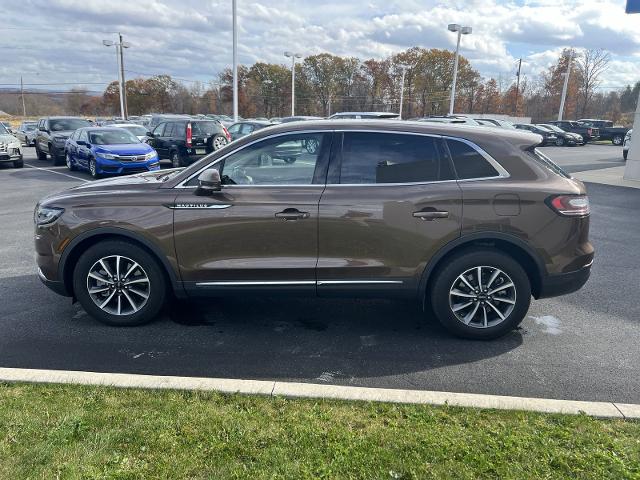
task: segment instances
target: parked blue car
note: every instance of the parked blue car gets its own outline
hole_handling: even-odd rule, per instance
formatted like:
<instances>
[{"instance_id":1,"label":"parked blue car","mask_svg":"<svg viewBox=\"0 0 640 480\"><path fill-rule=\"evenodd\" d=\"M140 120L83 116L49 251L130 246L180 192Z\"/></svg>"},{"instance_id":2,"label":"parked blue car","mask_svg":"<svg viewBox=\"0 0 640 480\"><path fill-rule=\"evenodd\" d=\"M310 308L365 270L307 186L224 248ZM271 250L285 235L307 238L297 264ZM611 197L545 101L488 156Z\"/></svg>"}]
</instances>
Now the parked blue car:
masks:
<instances>
[{"instance_id":1,"label":"parked blue car","mask_svg":"<svg viewBox=\"0 0 640 480\"><path fill-rule=\"evenodd\" d=\"M134 135L126 129L115 127L87 127L76 130L68 139L65 144L66 164L69 170L83 169L89 171L93 178L98 178L103 175L128 174L144 172L161 169L157 153L150 145L143 143Z\"/></svg>"}]
</instances>

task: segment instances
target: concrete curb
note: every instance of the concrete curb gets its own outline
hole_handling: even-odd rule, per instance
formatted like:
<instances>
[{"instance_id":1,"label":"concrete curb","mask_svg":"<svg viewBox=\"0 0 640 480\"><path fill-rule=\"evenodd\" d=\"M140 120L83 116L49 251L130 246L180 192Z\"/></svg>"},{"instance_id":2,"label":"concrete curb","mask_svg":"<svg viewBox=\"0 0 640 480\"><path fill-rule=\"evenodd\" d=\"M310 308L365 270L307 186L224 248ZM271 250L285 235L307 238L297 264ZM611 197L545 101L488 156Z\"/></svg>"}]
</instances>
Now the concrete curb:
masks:
<instances>
[{"instance_id":1,"label":"concrete curb","mask_svg":"<svg viewBox=\"0 0 640 480\"><path fill-rule=\"evenodd\" d=\"M302 398L322 398L416 404L449 405L478 408L516 410L550 413L575 414L583 413L595 417L629 419L640 419L640 405L615 403L532 398L448 392L392 389L285 382L149 375L10 368L0 368L0 381L74 384L161 389L196 390Z\"/></svg>"}]
</instances>

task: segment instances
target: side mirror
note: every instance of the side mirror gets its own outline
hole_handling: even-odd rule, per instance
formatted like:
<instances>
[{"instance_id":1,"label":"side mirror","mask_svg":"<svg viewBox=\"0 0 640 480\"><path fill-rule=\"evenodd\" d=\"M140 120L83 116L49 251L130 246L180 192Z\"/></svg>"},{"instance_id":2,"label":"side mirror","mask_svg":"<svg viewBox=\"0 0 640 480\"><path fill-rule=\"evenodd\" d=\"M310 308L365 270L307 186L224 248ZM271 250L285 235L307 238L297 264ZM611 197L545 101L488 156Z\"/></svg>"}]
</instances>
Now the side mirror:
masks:
<instances>
[{"instance_id":1,"label":"side mirror","mask_svg":"<svg viewBox=\"0 0 640 480\"><path fill-rule=\"evenodd\" d=\"M199 175L198 180L198 186L196 190L196 195L210 195L214 193L222 190L222 183L219 171L215 169L207 169Z\"/></svg>"},{"instance_id":2,"label":"side mirror","mask_svg":"<svg viewBox=\"0 0 640 480\"><path fill-rule=\"evenodd\" d=\"M154 136L153 132L148 131L146 134L147 137L153 138Z\"/></svg>"},{"instance_id":3,"label":"side mirror","mask_svg":"<svg viewBox=\"0 0 640 480\"><path fill-rule=\"evenodd\" d=\"M88 143L86 141L82 140L77 140L76 143L78 145L84 146Z\"/></svg>"}]
</instances>

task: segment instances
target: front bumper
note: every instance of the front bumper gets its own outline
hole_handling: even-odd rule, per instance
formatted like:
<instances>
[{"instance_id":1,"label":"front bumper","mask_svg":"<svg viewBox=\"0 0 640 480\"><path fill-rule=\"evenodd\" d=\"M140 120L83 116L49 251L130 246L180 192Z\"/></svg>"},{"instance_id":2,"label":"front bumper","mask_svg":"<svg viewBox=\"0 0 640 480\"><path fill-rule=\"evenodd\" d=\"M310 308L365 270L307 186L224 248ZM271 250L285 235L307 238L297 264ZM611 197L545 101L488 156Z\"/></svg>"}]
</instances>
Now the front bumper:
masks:
<instances>
[{"instance_id":1,"label":"front bumper","mask_svg":"<svg viewBox=\"0 0 640 480\"><path fill-rule=\"evenodd\" d=\"M56 281L47 279L40 268L38 270L38 276L42 283L50 289L59 295L64 296L71 296L67 289L62 281Z\"/></svg>"},{"instance_id":2,"label":"front bumper","mask_svg":"<svg viewBox=\"0 0 640 480\"><path fill-rule=\"evenodd\" d=\"M141 162L125 162L106 159L98 157L96 160L96 170L98 174L109 175L126 174L141 173L149 171L159 170L160 168L159 159L156 157L150 160Z\"/></svg>"},{"instance_id":3,"label":"front bumper","mask_svg":"<svg viewBox=\"0 0 640 480\"><path fill-rule=\"evenodd\" d=\"M23 157L21 149L11 148L6 151L0 152L0 162L9 162L18 161L23 159Z\"/></svg>"},{"instance_id":4,"label":"front bumper","mask_svg":"<svg viewBox=\"0 0 640 480\"><path fill-rule=\"evenodd\" d=\"M536 299L547 298L559 296L575 292L584 286L590 277L592 261L589 264L579 270L567 273L548 275L543 278L541 282L539 294Z\"/></svg>"}]
</instances>

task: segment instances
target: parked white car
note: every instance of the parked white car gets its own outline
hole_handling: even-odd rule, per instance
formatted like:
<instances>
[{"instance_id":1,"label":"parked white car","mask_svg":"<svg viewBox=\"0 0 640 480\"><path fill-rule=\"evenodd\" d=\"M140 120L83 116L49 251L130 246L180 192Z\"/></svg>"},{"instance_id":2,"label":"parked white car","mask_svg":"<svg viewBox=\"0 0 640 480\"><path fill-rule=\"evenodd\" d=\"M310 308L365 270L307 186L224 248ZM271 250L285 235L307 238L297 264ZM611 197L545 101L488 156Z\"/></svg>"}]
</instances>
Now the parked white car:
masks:
<instances>
[{"instance_id":1,"label":"parked white car","mask_svg":"<svg viewBox=\"0 0 640 480\"><path fill-rule=\"evenodd\" d=\"M116 123L108 126L114 127L118 127L126 129L134 135L142 142L146 141L148 131L146 127L139 124L129 123Z\"/></svg>"},{"instance_id":2,"label":"parked white car","mask_svg":"<svg viewBox=\"0 0 640 480\"><path fill-rule=\"evenodd\" d=\"M630 148L631 142L631 138L632 130L629 130L626 134L623 143L623 157L625 161L627 160L628 152Z\"/></svg>"},{"instance_id":3,"label":"parked white car","mask_svg":"<svg viewBox=\"0 0 640 480\"><path fill-rule=\"evenodd\" d=\"M7 130L8 129L0 122L0 163L8 163L12 162L15 168L23 168L23 155L21 141Z\"/></svg>"}]
</instances>

